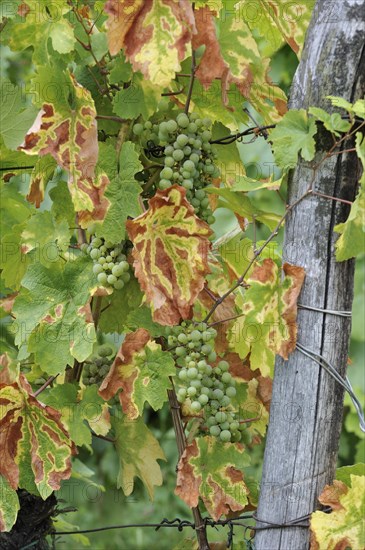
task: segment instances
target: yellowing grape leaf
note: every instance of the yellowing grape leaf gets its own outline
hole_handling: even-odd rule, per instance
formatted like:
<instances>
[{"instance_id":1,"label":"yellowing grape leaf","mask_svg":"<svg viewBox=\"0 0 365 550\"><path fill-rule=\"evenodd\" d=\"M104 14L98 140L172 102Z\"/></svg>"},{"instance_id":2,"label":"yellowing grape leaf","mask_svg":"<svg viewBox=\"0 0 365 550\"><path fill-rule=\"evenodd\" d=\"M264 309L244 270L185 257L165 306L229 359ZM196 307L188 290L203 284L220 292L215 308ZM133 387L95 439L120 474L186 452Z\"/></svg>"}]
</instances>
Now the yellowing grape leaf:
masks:
<instances>
[{"instance_id":1,"label":"yellowing grape leaf","mask_svg":"<svg viewBox=\"0 0 365 550\"><path fill-rule=\"evenodd\" d=\"M84 216L98 220L102 220L110 203L104 196L104 191L109 181L106 175L102 173L95 176L95 167L98 157L98 149L96 117L96 112L91 93L77 82L71 73L65 76L69 91L69 98L56 104L44 103L37 117L25 137L24 143L18 148L30 155L42 155L51 154L58 164L69 173L69 187L76 211L84 212Z\"/></svg>"},{"instance_id":2,"label":"yellowing grape leaf","mask_svg":"<svg viewBox=\"0 0 365 550\"><path fill-rule=\"evenodd\" d=\"M43 399L46 404L51 406L61 413L61 418L70 435L71 440L78 446L86 445L90 447L92 438L90 428L96 433L102 435L106 435L110 428L110 416L107 403L103 402L98 394L96 385L88 386L80 392L76 384L67 384L63 383L58 385L51 389ZM85 421L90 425L86 425Z\"/></svg>"},{"instance_id":3,"label":"yellowing grape leaf","mask_svg":"<svg viewBox=\"0 0 365 550\"><path fill-rule=\"evenodd\" d=\"M253 30L258 28L261 35L264 28L266 35L264 38L275 35L275 31L279 31L283 38L295 53L300 56L304 43L305 37L315 2L315 0L310 0L291 2L275 2L264 0L259 0L256 4L245 0L241 0L235 8L242 18L246 14L251 13L251 17L247 16L247 21L250 26L251 23Z\"/></svg>"},{"instance_id":4,"label":"yellowing grape leaf","mask_svg":"<svg viewBox=\"0 0 365 550\"><path fill-rule=\"evenodd\" d=\"M244 18L230 13L224 8L219 19L215 18L212 11L208 7L204 7L195 11L197 34L193 36L193 46L195 50L204 45L205 49L196 72L196 76L202 84L205 90L209 89L215 79L221 79L222 102L228 107L230 85L235 84L240 93L251 102L253 106L265 116L272 114L272 120L286 111L286 98L284 93L272 83L268 76L269 59L265 59L261 56L256 42ZM266 102L267 98L275 105L274 109ZM219 40L216 28L216 21L219 29Z\"/></svg>"},{"instance_id":5,"label":"yellowing grape leaf","mask_svg":"<svg viewBox=\"0 0 365 550\"><path fill-rule=\"evenodd\" d=\"M154 410L159 410L167 399L167 389L171 389L171 383L169 377L176 374L175 362L169 352L162 351L161 346L152 341L147 330L140 328L138 330L127 335L118 353L108 374L100 386L99 393L104 399L108 400L113 397L120 389L124 390L118 394L123 410L129 419L135 419L142 414L145 401L149 403Z\"/></svg>"},{"instance_id":6,"label":"yellowing grape leaf","mask_svg":"<svg viewBox=\"0 0 365 550\"><path fill-rule=\"evenodd\" d=\"M108 39L110 54L115 55L123 48L126 57L132 64L135 71L140 70L146 78L156 85L166 88L180 69L180 63L190 52L190 43L192 34L195 30L194 17L191 3L187 0L181 0L177 2L173 0L152 0L131 2L127 0L107 0L104 9L109 14L108 27Z\"/></svg>"},{"instance_id":7,"label":"yellowing grape leaf","mask_svg":"<svg viewBox=\"0 0 365 550\"><path fill-rule=\"evenodd\" d=\"M345 550L350 547L353 550L359 550L365 548L365 532L364 528L365 506L365 476L351 475L351 486L347 487L342 481L335 481L332 486L327 485L318 499L322 504L331 506L332 510L330 514L319 511L313 513L310 520L311 536L311 550Z\"/></svg>"},{"instance_id":8,"label":"yellowing grape leaf","mask_svg":"<svg viewBox=\"0 0 365 550\"><path fill-rule=\"evenodd\" d=\"M274 261L270 259L265 259L262 264L256 267L246 281L249 286L244 295L242 309L243 316L238 319L232 328L230 338L235 351L244 359L250 353L251 368L254 370L259 369L263 376L272 375L272 370L274 366L275 354L280 354L285 360L295 348L297 331L296 319L297 311L297 300L305 277L305 273L303 268L285 263L283 267L285 278L281 280L279 269Z\"/></svg>"},{"instance_id":9,"label":"yellowing grape leaf","mask_svg":"<svg viewBox=\"0 0 365 550\"><path fill-rule=\"evenodd\" d=\"M118 455L120 466L117 481L117 487L122 489L126 496L130 495L133 491L134 485L134 478L137 477L141 479L147 490L151 499L153 499L154 490L154 486L161 486L163 481L160 467L157 461L158 459L166 460L164 453L158 442L144 423L141 418L132 421L123 415L123 419L113 418L112 423L115 433L115 444Z\"/></svg>"},{"instance_id":10,"label":"yellowing grape leaf","mask_svg":"<svg viewBox=\"0 0 365 550\"><path fill-rule=\"evenodd\" d=\"M12 527L16 521L18 511L20 507L18 497L16 491L10 486L8 481L4 477L0 475L0 532L10 531Z\"/></svg>"},{"instance_id":11,"label":"yellowing grape leaf","mask_svg":"<svg viewBox=\"0 0 365 550\"><path fill-rule=\"evenodd\" d=\"M344 261L350 258L357 256L365 251L365 139L361 133L356 133L356 151L358 156L362 163L363 169L363 173L360 182L360 188L357 196L351 207L350 213L347 220L343 223L338 224L334 227L334 231L341 234L336 243L336 257L337 261Z\"/></svg>"},{"instance_id":12,"label":"yellowing grape leaf","mask_svg":"<svg viewBox=\"0 0 365 550\"><path fill-rule=\"evenodd\" d=\"M133 253L135 273L150 305L153 313L153 319L163 325L173 325L178 324L181 318L189 318L194 301L204 286L205 276L209 271L208 262L208 254L210 247L209 237L212 232L209 226L195 215L194 209L186 199L186 191L180 187L175 185L164 191L158 191L154 197L149 201L149 208L146 212L135 219L127 221L127 229L130 238L134 245Z\"/></svg>"},{"instance_id":13,"label":"yellowing grape leaf","mask_svg":"<svg viewBox=\"0 0 365 550\"><path fill-rule=\"evenodd\" d=\"M245 484L242 469L249 464L249 457L244 447L240 444L224 443L216 438L208 436L195 439L185 450L181 457L178 465L177 484L175 492L190 507L198 507L199 497L202 499L209 513L214 520L218 520L222 515L241 510L248 504L248 490Z\"/></svg>"},{"instance_id":14,"label":"yellowing grape leaf","mask_svg":"<svg viewBox=\"0 0 365 550\"><path fill-rule=\"evenodd\" d=\"M20 487L28 490L33 489L34 482L41 496L45 499L55 490L59 490L61 480L70 478L71 472L71 454L75 452L75 448L66 429L60 420L61 414L53 408L44 405L33 396L31 387L22 374L17 381L8 385L0 384L0 401L2 409L2 416L0 422L0 446L2 450L2 459L0 463L0 472L14 490Z\"/></svg>"}]
</instances>

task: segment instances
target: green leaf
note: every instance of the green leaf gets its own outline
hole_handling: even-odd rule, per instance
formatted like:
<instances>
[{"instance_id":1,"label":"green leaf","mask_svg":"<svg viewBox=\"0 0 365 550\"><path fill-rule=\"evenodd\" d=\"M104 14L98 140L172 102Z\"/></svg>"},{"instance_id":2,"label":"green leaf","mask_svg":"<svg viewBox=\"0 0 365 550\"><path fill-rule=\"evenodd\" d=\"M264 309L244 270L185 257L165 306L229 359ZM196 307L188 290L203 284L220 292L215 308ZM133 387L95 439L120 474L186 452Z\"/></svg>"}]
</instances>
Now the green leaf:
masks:
<instances>
[{"instance_id":1,"label":"green leaf","mask_svg":"<svg viewBox=\"0 0 365 550\"><path fill-rule=\"evenodd\" d=\"M105 196L109 200L110 205L102 225L96 228L97 235L113 242L119 242L125 238L125 224L128 216L135 217L141 213L141 207L139 203L139 196L142 189L133 176L143 168L139 160L135 145L131 142L125 142L122 147L120 158L120 174L111 181L106 191Z\"/></svg>"},{"instance_id":2,"label":"green leaf","mask_svg":"<svg viewBox=\"0 0 365 550\"><path fill-rule=\"evenodd\" d=\"M119 463L119 471L117 481L117 487L122 489L126 496L130 495L133 491L134 485L134 478L137 477L143 482L152 501L154 492L154 486L161 486L163 481L160 467L157 461L158 459L166 460L163 451L158 442L154 437L141 418L132 421L124 416L120 419L114 418L112 423L115 433L116 442L115 444L118 455Z\"/></svg>"},{"instance_id":3,"label":"green leaf","mask_svg":"<svg viewBox=\"0 0 365 550\"><path fill-rule=\"evenodd\" d=\"M196 438L192 444L188 445L179 461L178 468L177 484L175 493L182 498L189 507L197 507L199 502L199 496L203 501L209 514L217 521L223 515L242 510L248 502L248 490L245 484L242 469L250 464L249 455L241 444L224 443L218 439L210 436Z\"/></svg>"},{"instance_id":4,"label":"green leaf","mask_svg":"<svg viewBox=\"0 0 365 550\"><path fill-rule=\"evenodd\" d=\"M323 122L325 128L336 136L339 137L342 133L346 133L351 127L351 123L348 121L342 119L339 113L330 114L320 108L316 107L310 107L308 112L315 117L319 121Z\"/></svg>"},{"instance_id":5,"label":"green leaf","mask_svg":"<svg viewBox=\"0 0 365 550\"><path fill-rule=\"evenodd\" d=\"M133 75L132 81L129 86L117 92L113 100L113 109L116 114L117 115L125 119L132 119L137 118L140 114L144 119L148 119L157 109L157 106L160 99L160 90L156 86L156 85L147 80L140 74Z\"/></svg>"},{"instance_id":6,"label":"green leaf","mask_svg":"<svg viewBox=\"0 0 365 550\"><path fill-rule=\"evenodd\" d=\"M136 279L132 277L131 279L124 287L121 291L114 291L111 296L103 298L102 311L100 318L99 325L100 330L106 333L114 333L122 334L127 326L128 315L140 306L143 296L143 294Z\"/></svg>"},{"instance_id":7,"label":"green leaf","mask_svg":"<svg viewBox=\"0 0 365 550\"><path fill-rule=\"evenodd\" d=\"M145 305L138 306L137 308L135 303L134 306L131 310L126 320L125 326L132 330L136 330L138 328L143 328L147 330L154 339L161 336L167 336L167 327L161 325L153 321L151 309Z\"/></svg>"},{"instance_id":8,"label":"green leaf","mask_svg":"<svg viewBox=\"0 0 365 550\"><path fill-rule=\"evenodd\" d=\"M15 86L8 80L3 80L1 87L0 125L0 134L4 141L5 146L9 149L15 150L23 141L25 135L33 123L37 115L37 109L32 106L27 106L26 97L22 89Z\"/></svg>"},{"instance_id":9,"label":"green leaf","mask_svg":"<svg viewBox=\"0 0 365 550\"><path fill-rule=\"evenodd\" d=\"M247 192L258 190L260 189L277 190L280 188L283 177L276 181L272 181L272 177L270 177L268 181L262 181L253 179L243 175L242 176L238 176L238 178L232 187L234 191L238 191Z\"/></svg>"},{"instance_id":10,"label":"green leaf","mask_svg":"<svg viewBox=\"0 0 365 550\"><path fill-rule=\"evenodd\" d=\"M341 234L336 243L336 261L343 261L357 256L365 251L365 173L364 170L360 182L360 188L357 196L351 207L350 213L345 223L338 224L334 227L334 231ZM365 168L365 140L359 131L356 135L356 148L357 154L362 163L363 171Z\"/></svg>"},{"instance_id":11,"label":"green leaf","mask_svg":"<svg viewBox=\"0 0 365 550\"><path fill-rule=\"evenodd\" d=\"M272 141L275 160L278 166L286 170L296 167L299 152L305 161L311 161L315 155L315 142L314 137L317 132L317 128L314 118L309 118L305 110L292 110L285 114L282 120L278 122L275 129L271 131L270 140Z\"/></svg>"},{"instance_id":12,"label":"green leaf","mask_svg":"<svg viewBox=\"0 0 365 550\"><path fill-rule=\"evenodd\" d=\"M127 334L108 374L102 383L99 392L104 399L108 400L113 397L120 389L124 390L118 395L124 412L131 420L135 419L143 413L145 401L149 403L154 410L160 409L167 400L167 390L172 388L170 378L176 374L175 363L170 353L162 350L160 345L150 339L150 334L144 328L140 328L135 332Z\"/></svg>"},{"instance_id":13,"label":"green leaf","mask_svg":"<svg viewBox=\"0 0 365 550\"><path fill-rule=\"evenodd\" d=\"M1 437L2 459L0 466L0 473L6 478L13 489L20 487L32 492L37 489L44 500L55 490L59 490L62 479L68 479L71 474L71 453L75 450L68 434L60 419L60 413L53 409L44 405L33 396L31 387L22 374L19 379L11 384L0 384L0 398L2 406L2 416L0 428Z\"/></svg>"},{"instance_id":14,"label":"green leaf","mask_svg":"<svg viewBox=\"0 0 365 550\"><path fill-rule=\"evenodd\" d=\"M57 385L53 388L42 398L44 402L60 412L62 421L69 433L71 439L76 445L80 446L84 445L90 447L92 439L90 428L99 434L106 435L110 428L108 406L97 393L97 386L89 386L83 391L81 396L79 389L76 384L64 384ZM99 424L102 417L104 428L102 431L94 428ZM90 425L88 426L85 421Z\"/></svg>"},{"instance_id":15,"label":"green leaf","mask_svg":"<svg viewBox=\"0 0 365 550\"><path fill-rule=\"evenodd\" d=\"M9 483L4 477L0 475L0 532L10 531L12 527L16 521L18 512L20 508L18 497L16 491L11 487Z\"/></svg>"},{"instance_id":16,"label":"green leaf","mask_svg":"<svg viewBox=\"0 0 365 550\"><path fill-rule=\"evenodd\" d=\"M315 512L311 515L310 526L314 540L317 544L318 550L335 550L341 548L361 549L365 547L364 516L365 518L365 476L350 475L351 482L351 486L349 487L339 481L335 481L333 486L326 486L319 498L320 502L325 505L329 504L332 508L332 512L329 514L319 511Z\"/></svg>"},{"instance_id":17,"label":"green leaf","mask_svg":"<svg viewBox=\"0 0 365 550\"><path fill-rule=\"evenodd\" d=\"M348 466L344 466L336 469L336 479L343 482L349 487L351 487L351 475L359 476L363 476L365 471L365 463L359 463L352 465Z\"/></svg>"},{"instance_id":18,"label":"green leaf","mask_svg":"<svg viewBox=\"0 0 365 550\"><path fill-rule=\"evenodd\" d=\"M59 260L61 253L67 251L70 242L71 232L65 219L57 222L53 219L50 212L46 211L42 212L38 212L27 220L26 224L21 234L22 254L27 254L31 251L35 251L38 261L44 266L49 267L54 263Z\"/></svg>"},{"instance_id":19,"label":"green leaf","mask_svg":"<svg viewBox=\"0 0 365 550\"><path fill-rule=\"evenodd\" d=\"M246 315L237 319L231 330L230 341L235 351L244 359L250 352L250 362L252 370L260 369L263 376L272 376L276 352L287 360L289 354L295 349L297 330L296 320L297 308L296 304L305 276L303 268L285 263L283 267L285 276L282 281L278 267L272 259L264 259L261 266L257 266L252 273L246 280L249 286L244 295L241 311Z\"/></svg>"},{"instance_id":20,"label":"green leaf","mask_svg":"<svg viewBox=\"0 0 365 550\"><path fill-rule=\"evenodd\" d=\"M26 221L22 224L12 226L12 232L5 234L1 241L0 250L0 266L2 270L1 277L8 288L14 290L18 290L20 287L22 279L29 265L32 263L33 259L32 255L27 255L22 252L22 233L26 225Z\"/></svg>"},{"instance_id":21,"label":"green leaf","mask_svg":"<svg viewBox=\"0 0 365 550\"><path fill-rule=\"evenodd\" d=\"M67 186L66 182L60 179L57 184L57 185L51 189L49 193L50 197L53 201L51 209L51 213L55 221L60 223L63 219L66 221L69 227L73 227L74 222L75 218L75 213L70 193Z\"/></svg>"},{"instance_id":22,"label":"green leaf","mask_svg":"<svg viewBox=\"0 0 365 550\"><path fill-rule=\"evenodd\" d=\"M39 263L30 266L22 282L23 287L14 305L14 311L19 329L16 336L16 344L20 346L27 342L29 352L34 352L36 360L44 372L54 375L64 371L67 365L72 365L74 360L83 361L92 353L93 342L95 341L95 331L93 322L89 321L89 314L86 306L95 280L92 270L92 263L89 258L81 257L66 263L55 263L49 269Z\"/></svg>"},{"instance_id":23,"label":"green leaf","mask_svg":"<svg viewBox=\"0 0 365 550\"><path fill-rule=\"evenodd\" d=\"M204 190L208 193L219 195L223 200L219 202L219 206L227 208L237 214L241 217L246 218L250 223L254 219L264 224L272 230L275 229L280 219L280 216L274 213L267 213L257 209L253 206L248 196L241 192L234 191L230 188L219 188L209 187Z\"/></svg>"}]
</instances>

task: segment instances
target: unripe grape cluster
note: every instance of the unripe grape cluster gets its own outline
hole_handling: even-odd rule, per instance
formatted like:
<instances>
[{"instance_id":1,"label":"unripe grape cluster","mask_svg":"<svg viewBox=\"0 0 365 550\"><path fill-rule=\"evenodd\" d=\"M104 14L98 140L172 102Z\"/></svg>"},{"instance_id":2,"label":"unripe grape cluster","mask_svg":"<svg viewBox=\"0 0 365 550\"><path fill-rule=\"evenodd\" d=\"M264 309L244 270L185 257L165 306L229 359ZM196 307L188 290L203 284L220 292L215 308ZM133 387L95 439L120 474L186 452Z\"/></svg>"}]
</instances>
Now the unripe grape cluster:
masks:
<instances>
[{"instance_id":1,"label":"unripe grape cluster","mask_svg":"<svg viewBox=\"0 0 365 550\"><path fill-rule=\"evenodd\" d=\"M186 403L194 413L203 413L203 419L202 430L224 442L238 442L241 438L241 429L240 424L236 419L231 400L236 394L235 381L229 372L229 365L227 361L221 359L215 367L211 365L217 361L217 355L214 349L214 341L217 334L216 330L205 323L196 324L184 322L177 326L173 327L168 338L168 345L173 348L176 359L176 363L180 368L178 373L179 387L177 391L177 398L180 403Z\"/></svg>"},{"instance_id":2,"label":"unripe grape cluster","mask_svg":"<svg viewBox=\"0 0 365 550\"><path fill-rule=\"evenodd\" d=\"M83 372L83 383L86 385L90 385L95 384L99 385L108 373L113 362L115 353L110 345L105 344L98 346L96 354L90 357L88 361L84 363Z\"/></svg>"},{"instance_id":3,"label":"unripe grape cluster","mask_svg":"<svg viewBox=\"0 0 365 550\"><path fill-rule=\"evenodd\" d=\"M213 178L218 177L220 172L215 163L216 155L210 141L212 137L211 127L213 122L208 118L201 118L195 113L179 113L176 118L164 121L158 124L154 124L150 121L135 124L133 128L134 134L140 137L147 147L149 143L163 147L164 157L164 166L160 173L158 188L164 190L175 184L181 185L187 192L187 198L194 208L197 215L211 225L215 221L205 189L211 183Z\"/></svg>"},{"instance_id":4,"label":"unripe grape cluster","mask_svg":"<svg viewBox=\"0 0 365 550\"><path fill-rule=\"evenodd\" d=\"M126 241L116 244L106 241L102 238L92 237L89 245L86 245L85 249L94 262L93 271L100 285L118 290L123 288L125 284L131 279L130 268L126 255L128 243Z\"/></svg>"}]
</instances>

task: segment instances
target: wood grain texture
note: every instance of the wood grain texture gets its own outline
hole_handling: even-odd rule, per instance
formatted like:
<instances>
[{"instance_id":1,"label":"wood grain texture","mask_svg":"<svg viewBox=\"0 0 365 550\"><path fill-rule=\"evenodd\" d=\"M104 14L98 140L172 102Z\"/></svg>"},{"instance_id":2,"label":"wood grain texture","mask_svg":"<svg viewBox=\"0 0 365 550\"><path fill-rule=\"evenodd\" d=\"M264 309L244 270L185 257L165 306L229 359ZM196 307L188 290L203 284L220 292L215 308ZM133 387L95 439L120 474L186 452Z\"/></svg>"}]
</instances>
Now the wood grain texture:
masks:
<instances>
[{"instance_id":1,"label":"wood grain texture","mask_svg":"<svg viewBox=\"0 0 365 550\"><path fill-rule=\"evenodd\" d=\"M343 392L340 386L315 363L297 351L286 361L278 358L276 362L270 420L266 444L258 516L262 520L281 524L310 513L319 507L317 499L325 484L332 482L335 471L343 408ZM318 0L308 31L303 55L294 80L291 92L290 107L298 109L316 106L328 109L329 103L324 98L328 95L340 96L351 101L363 96L365 89L364 25L365 0ZM285 230L284 261L304 267L306 271L306 278L299 300L301 304L333 310L352 310L354 261L336 263L334 255L334 243L339 236L333 232L334 225L345 220L349 211L349 206L313 195L303 200L288 217ZM329 360L343 376L346 372L351 321L347 318L301 309L298 315L298 342ZM359 164L353 154L333 156L324 162L315 174L314 189L322 193L353 201L359 176ZM309 529L289 527L257 531L255 539L255 550L305 550L309 548ZM317 145L318 153L314 162L309 163L301 160L291 175L288 192L288 205L292 203L304 193L313 177L312 167L332 145L330 136L321 128Z\"/></svg>"}]
</instances>

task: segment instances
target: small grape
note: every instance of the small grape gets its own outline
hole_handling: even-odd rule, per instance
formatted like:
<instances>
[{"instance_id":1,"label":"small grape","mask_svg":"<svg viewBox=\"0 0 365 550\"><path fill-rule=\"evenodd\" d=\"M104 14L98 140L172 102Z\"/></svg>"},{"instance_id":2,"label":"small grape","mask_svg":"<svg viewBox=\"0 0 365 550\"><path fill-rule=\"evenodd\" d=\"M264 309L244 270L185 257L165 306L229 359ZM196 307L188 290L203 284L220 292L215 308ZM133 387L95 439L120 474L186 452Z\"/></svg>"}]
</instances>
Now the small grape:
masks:
<instances>
[{"instance_id":1,"label":"small grape","mask_svg":"<svg viewBox=\"0 0 365 550\"><path fill-rule=\"evenodd\" d=\"M124 286L124 281L119 279L119 280L116 281L113 286L114 286L115 289L118 290L122 289Z\"/></svg>"},{"instance_id":2,"label":"small grape","mask_svg":"<svg viewBox=\"0 0 365 550\"><path fill-rule=\"evenodd\" d=\"M189 124L189 120L188 116L184 113L180 113L177 117L177 119L176 120L178 125L182 128L187 128Z\"/></svg>"},{"instance_id":3,"label":"small grape","mask_svg":"<svg viewBox=\"0 0 365 550\"><path fill-rule=\"evenodd\" d=\"M138 123L133 126L133 133L138 136L142 134L143 130L143 125L139 123Z\"/></svg>"},{"instance_id":4,"label":"small grape","mask_svg":"<svg viewBox=\"0 0 365 550\"><path fill-rule=\"evenodd\" d=\"M198 401L193 401L191 404L191 408L194 412L198 412L200 411L202 407L200 402Z\"/></svg>"},{"instance_id":5,"label":"small grape","mask_svg":"<svg viewBox=\"0 0 365 550\"><path fill-rule=\"evenodd\" d=\"M209 430L211 435L215 437L218 437L220 435L221 431L218 425L212 425Z\"/></svg>"},{"instance_id":6,"label":"small grape","mask_svg":"<svg viewBox=\"0 0 365 550\"><path fill-rule=\"evenodd\" d=\"M224 442L228 442L231 441L231 432L228 430L222 430L219 435L220 439Z\"/></svg>"},{"instance_id":7,"label":"small grape","mask_svg":"<svg viewBox=\"0 0 365 550\"><path fill-rule=\"evenodd\" d=\"M236 390L233 386L229 386L226 390L226 392L225 390L226 396L227 396L231 398L235 396L236 394Z\"/></svg>"},{"instance_id":8,"label":"small grape","mask_svg":"<svg viewBox=\"0 0 365 550\"><path fill-rule=\"evenodd\" d=\"M107 278L108 278L105 272L101 272L103 273L99 273L97 277L99 283L103 285L107 283Z\"/></svg>"},{"instance_id":9,"label":"small grape","mask_svg":"<svg viewBox=\"0 0 365 550\"><path fill-rule=\"evenodd\" d=\"M184 158L184 154L182 150L180 149L176 149L173 153L172 155L175 161L180 161Z\"/></svg>"}]
</instances>

